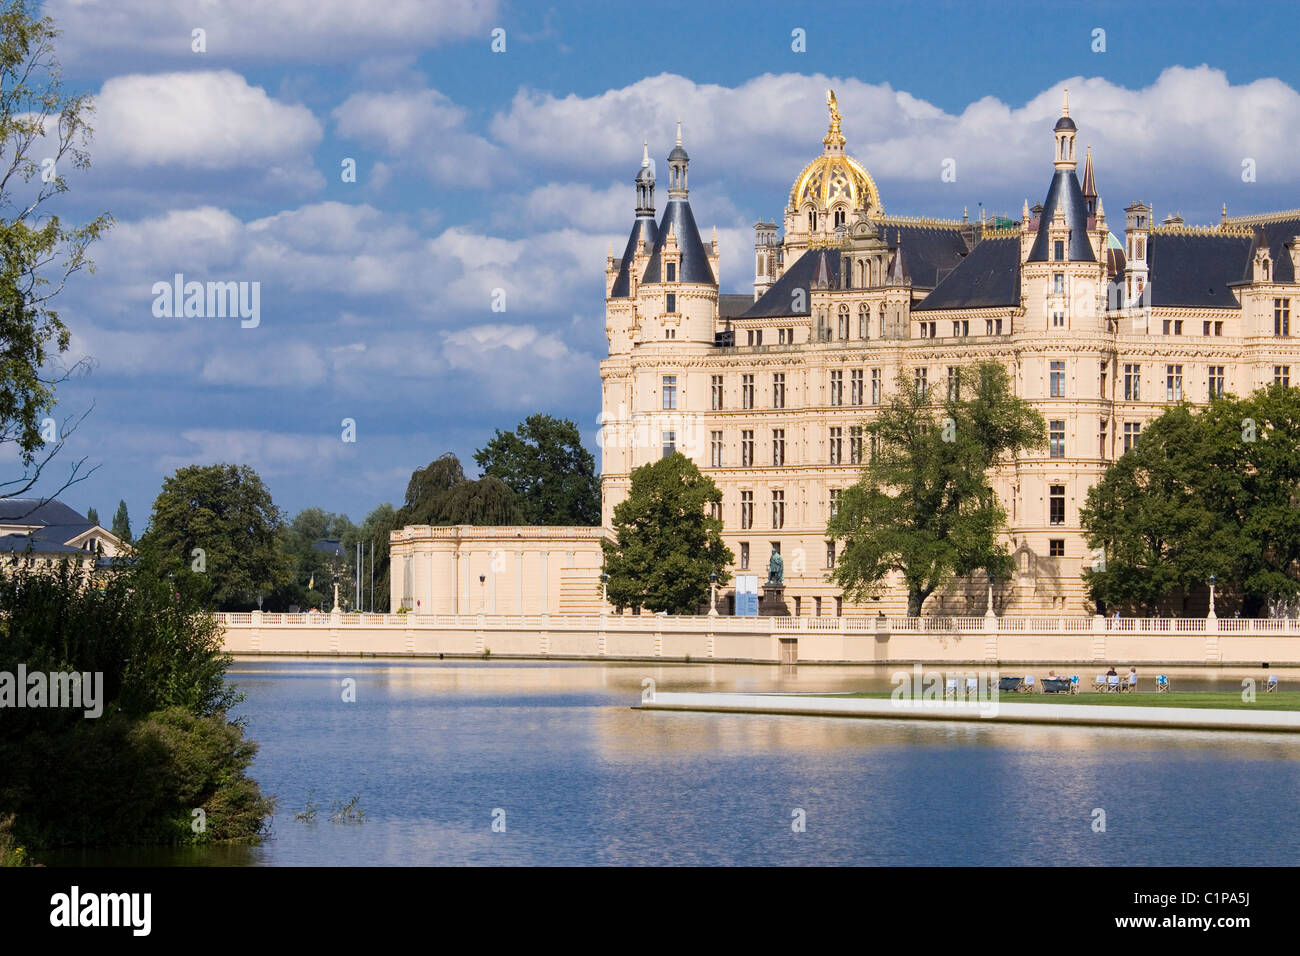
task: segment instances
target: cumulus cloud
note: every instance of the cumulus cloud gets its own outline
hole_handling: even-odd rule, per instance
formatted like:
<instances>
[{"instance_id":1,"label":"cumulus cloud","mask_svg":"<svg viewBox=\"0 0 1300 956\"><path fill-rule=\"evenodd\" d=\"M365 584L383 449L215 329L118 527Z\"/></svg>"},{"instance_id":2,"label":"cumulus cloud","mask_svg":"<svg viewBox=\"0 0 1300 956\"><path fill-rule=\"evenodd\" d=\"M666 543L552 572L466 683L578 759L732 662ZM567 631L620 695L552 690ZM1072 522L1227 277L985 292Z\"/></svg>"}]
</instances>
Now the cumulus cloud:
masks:
<instances>
[{"instance_id":1,"label":"cumulus cloud","mask_svg":"<svg viewBox=\"0 0 1300 956\"><path fill-rule=\"evenodd\" d=\"M510 169L508 158L499 147L466 129L467 112L436 89L419 89L384 92L355 92L333 111L337 132L342 138L359 141L390 158L391 165L418 170L436 182L462 187L482 188L496 184Z\"/></svg>"},{"instance_id":2,"label":"cumulus cloud","mask_svg":"<svg viewBox=\"0 0 1300 956\"><path fill-rule=\"evenodd\" d=\"M486 45L489 30L498 15L498 0L386 0L381 9L353 0L224 0L218 5L205 0L47 0L43 9L65 33L59 43L64 62L113 61L146 55L157 58L193 58L191 34L196 27L206 31L206 54L227 59L330 62L353 61L361 54L412 51L480 34Z\"/></svg>"}]
</instances>

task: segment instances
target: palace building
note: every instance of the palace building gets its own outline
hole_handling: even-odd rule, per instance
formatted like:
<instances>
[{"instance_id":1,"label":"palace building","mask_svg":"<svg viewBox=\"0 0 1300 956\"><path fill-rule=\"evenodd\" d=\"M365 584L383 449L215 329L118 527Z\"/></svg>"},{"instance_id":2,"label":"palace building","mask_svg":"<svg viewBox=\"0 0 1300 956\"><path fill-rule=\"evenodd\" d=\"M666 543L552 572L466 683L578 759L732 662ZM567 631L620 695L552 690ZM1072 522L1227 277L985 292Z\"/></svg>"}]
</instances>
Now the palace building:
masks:
<instances>
[{"instance_id":1,"label":"palace building","mask_svg":"<svg viewBox=\"0 0 1300 956\"><path fill-rule=\"evenodd\" d=\"M735 572L764 575L771 552L779 549L785 562L785 607L791 615L833 615L850 610L827 578L837 555L825 532L839 493L857 480L870 449L862 427L897 384L957 388L961 366L990 358L1005 364L1017 394L1033 403L1049 425L1049 446L1001 464L993 484L1008 515L1007 537L1017 571L993 596L996 612L1075 614L1091 611L1080 575L1091 558L1081 534L1078 509L1108 466L1139 440L1144 425L1180 400L1202 405L1221 392L1241 394L1300 373L1300 339L1291 336L1291 299L1300 300L1300 210L1231 217L1209 226L1187 226L1175 215L1157 224L1150 203L1131 201L1112 228L1096 183L1091 154L1081 158L1067 100L1053 130L1052 170L1041 204L1025 203L1019 220L944 220L888 215L871 174L846 152L837 103L829 93L830 121L821 152L794 179L782 220L756 224L753 293L721 294L718 242L702 240L689 203L687 154L680 135L668 158L667 203L656 221L655 179L646 153L635 179L636 215L626 247L606 268L608 357L602 364L603 524L608 528L634 468L675 450L685 453L723 490L724 539L736 557ZM959 582L928 599L925 614L983 614L989 594L983 579ZM902 614L906 593L893 587L868 609Z\"/></svg>"}]
</instances>

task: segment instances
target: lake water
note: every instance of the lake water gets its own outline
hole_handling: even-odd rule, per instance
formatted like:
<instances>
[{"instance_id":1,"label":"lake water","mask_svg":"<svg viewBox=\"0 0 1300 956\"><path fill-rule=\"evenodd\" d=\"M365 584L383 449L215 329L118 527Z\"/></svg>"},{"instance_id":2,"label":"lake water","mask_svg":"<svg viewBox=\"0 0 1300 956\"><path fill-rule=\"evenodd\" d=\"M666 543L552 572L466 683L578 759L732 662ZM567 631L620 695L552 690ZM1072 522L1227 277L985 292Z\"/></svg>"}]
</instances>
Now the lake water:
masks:
<instances>
[{"instance_id":1,"label":"lake water","mask_svg":"<svg viewBox=\"0 0 1300 956\"><path fill-rule=\"evenodd\" d=\"M237 712L261 747L252 774L280 801L271 838L259 847L73 854L49 862L254 865L635 864L1096 864L1225 865L1294 864L1300 861L1300 823L1293 807L1300 788L1300 739L1279 735L652 712L634 710L644 676L653 676L660 690L823 692L890 689L886 668L477 661L379 661L258 660L236 662L229 675L248 696ZM1178 689L1240 687L1241 672L1170 672ZM330 822L330 805L357 796L363 823ZM314 823L295 821L310 796L321 808ZM343 702L343 678L355 679L355 702ZM1105 812L1105 832L1093 831L1096 810Z\"/></svg>"}]
</instances>

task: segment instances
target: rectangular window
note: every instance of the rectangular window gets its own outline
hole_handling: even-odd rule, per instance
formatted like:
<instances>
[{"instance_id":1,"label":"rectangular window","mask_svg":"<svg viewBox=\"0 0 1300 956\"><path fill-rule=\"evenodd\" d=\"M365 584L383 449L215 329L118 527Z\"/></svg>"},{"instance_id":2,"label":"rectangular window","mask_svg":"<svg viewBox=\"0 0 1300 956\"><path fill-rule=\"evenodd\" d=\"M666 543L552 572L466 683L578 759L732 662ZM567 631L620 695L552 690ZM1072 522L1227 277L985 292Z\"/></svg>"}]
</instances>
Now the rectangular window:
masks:
<instances>
[{"instance_id":1,"label":"rectangular window","mask_svg":"<svg viewBox=\"0 0 1300 956\"><path fill-rule=\"evenodd\" d=\"M1274 365L1274 384L1289 388L1289 365Z\"/></svg>"},{"instance_id":2,"label":"rectangular window","mask_svg":"<svg viewBox=\"0 0 1300 956\"><path fill-rule=\"evenodd\" d=\"M750 547L749 542L740 542L740 570L748 570L750 566Z\"/></svg>"},{"instance_id":3,"label":"rectangular window","mask_svg":"<svg viewBox=\"0 0 1300 956\"><path fill-rule=\"evenodd\" d=\"M841 492L841 489L829 489L829 517L833 517L837 514Z\"/></svg>"},{"instance_id":4,"label":"rectangular window","mask_svg":"<svg viewBox=\"0 0 1300 956\"><path fill-rule=\"evenodd\" d=\"M785 462L785 429L774 429L772 434L773 466L782 466Z\"/></svg>"},{"instance_id":5,"label":"rectangular window","mask_svg":"<svg viewBox=\"0 0 1300 956\"><path fill-rule=\"evenodd\" d=\"M1225 389L1225 378L1223 366L1209 366L1208 373L1208 397L1211 401L1224 395Z\"/></svg>"},{"instance_id":6,"label":"rectangular window","mask_svg":"<svg viewBox=\"0 0 1300 956\"><path fill-rule=\"evenodd\" d=\"M841 464L842 459L842 427L831 427L829 430L829 463L833 465Z\"/></svg>"},{"instance_id":7,"label":"rectangular window","mask_svg":"<svg viewBox=\"0 0 1300 956\"><path fill-rule=\"evenodd\" d=\"M1108 395L1107 383L1108 385L1108 376L1109 362L1102 362L1100 365L1100 396L1105 399Z\"/></svg>"},{"instance_id":8,"label":"rectangular window","mask_svg":"<svg viewBox=\"0 0 1300 956\"><path fill-rule=\"evenodd\" d=\"M871 396L870 401L872 405L880 404L881 399L881 386L882 382L881 375L881 369L874 367L871 371Z\"/></svg>"},{"instance_id":9,"label":"rectangular window","mask_svg":"<svg viewBox=\"0 0 1300 956\"><path fill-rule=\"evenodd\" d=\"M1065 324L1065 315L1064 311L1053 311L1052 322L1052 326L1055 328L1064 328Z\"/></svg>"},{"instance_id":10,"label":"rectangular window","mask_svg":"<svg viewBox=\"0 0 1300 956\"><path fill-rule=\"evenodd\" d=\"M1099 457L1103 458L1107 458L1107 437L1108 423L1106 419L1101 419L1099 426Z\"/></svg>"},{"instance_id":11,"label":"rectangular window","mask_svg":"<svg viewBox=\"0 0 1300 956\"><path fill-rule=\"evenodd\" d=\"M1137 447L1141 427L1140 423L1125 423L1124 428L1124 451L1127 452Z\"/></svg>"},{"instance_id":12,"label":"rectangular window","mask_svg":"<svg viewBox=\"0 0 1300 956\"><path fill-rule=\"evenodd\" d=\"M1064 241L1059 239L1054 241L1054 260L1059 261L1063 261L1065 258L1064 249L1065 245Z\"/></svg>"},{"instance_id":13,"label":"rectangular window","mask_svg":"<svg viewBox=\"0 0 1300 956\"><path fill-rule=\"evenodd\" d=\"M947 372L947 400L950 402L955 402L960 400L960 367L948 367Z\"/></svg>"},{"instance_id":14,"label":"rectangular window","mask_svg":"<svg viewBox=\"0 0 1300 956\"><path fill-rule=\"evenodd\" d=\"M1124 400L1135 401L1140 400L1140 364L1124 364Z\"/></svg>"},{"instance_id":15,"label":"rectangular window","mask_svg":"<svg viewBox=\"0 0 1300 956\"><path fill-rule=\"evenodd\" d=\"M1050 364L1050 397L1065 397L1065 361L1052 361Z\"/></svg>"},{"instance_id":16,"label":"rectangular window","mask_svg":"<svg viewBox=\"0 0 1300 956\"><path fill-rule=\"evenodd\" d=\"M1064 274L1060 273L1055 273L1053 276L1053 293L1058 294L1063 294L1065 290L1064 285Z\"/></svg>"},{"instance_id":17,"label":"rectangular window","mask_svg":"<svg viewBox=\"0 0 1300 956\"><path fill-rule=\"evenodd\" d=\"M836 549L834 540L826 542L826 569L834 569L835 565L835 553Z\"/></svg>"},{"instance_id":18,"label":"rectangular window","mask_svg":"<svg viewBox=\"0 0 1300 956\"><path fill-rule=\"evenodd\" d=\"M1065 487L1061 485L1051 485L1049 497L1049 523L1053 526L1065 525Z\"/></svg>"},{"instance_id":19,"label":"rectangular window","mask_svg":"<svg viewBox=\"0 0 1300 956\"><path fill-rule=\"evenodd\" d=\"M664 431L662 434L662 456L667 457L675 453L676 449L675 444L676 440L675 431Z\"/></svg>"},{"instance_id":20,"label":"rectangular window","mask_svg":"<svg viewBox=\"0 0 1300 956\"><path fill-rule=\"evenodd\" d=\"M663 394L662 406L664 410L676 410L677 406L677 377L674 375L662 376Z\"/></svg>"},{"instance_id":21,"label":"rectangular window","mask_svg":"<svg viewBox=\"0 0 1300 956\"><path fill-rule=\"evenodd\" d=\"M773 376L773 408L780 409L785 407L785 373L775 373Z\"/></svg>"},{"instance_id":22,"label":"rectangular window","mask_svg":"<svg viewBox=\"0 0 1300 956\"><path fill-rule=\"evenodd\" d=\"M849 430L850 459L850 463L855 465L863 463L862 453L863 449L863 428L860 426L851 426Z\"/></svg>"},{"instance_id":23,"label":"rectangular window","mask_svg":"<svg viewBox=\"0 0 1300 956\"><path fill-rule=\"evenodd\" d=\"M1049 557L1065 557L1065 543L1064 539L1049 539Z\"/></svg>"},{"instance_id":24,"label":"rectangular window","mask_svg":"<svg viewBox=\"0 0 1300 956\"><path fill-rule=\"evenodd\" d=\"M741 435L742 467L752 467L754 464L754 442L752 430L742 430Z\"/></svg>"},{"instance_id":25,"label":"rectangular window","mask_svg":"<svg viewBox=\"0 0 1300 956\"><path fill-rule=\"evenodd\" d=\"M1183 320L1174 320L1174 334L1180 337L1183 333Z\"/></svg>"},{"instance_id":26,"label":"rectangular window","mask_svg":"<svg viewBox=\"0 0 1300 956\"><path fill-rule=\"evenodd\" d=\"M784 524L785 510L784 490L776 489L772 491L772 529L777 530L782 529Z\"/></svg>"},{"instance_id":27,"label":"rectangular window","mask_svg":"<svg viewBox=\"0 0 1300 956\"><path fill-rule=\"evenodd\" d=\"M676 262L670 262L666 264L667 277L667 281L672 282L676 281Z\"/></svg>"},{"instance_id":28,"label":"rectangular window","mask_svg":"<svg viewBox=\"0 0 1300 956\"><path fill-rule=\"evenodd\" d=\"M710 502L710 507L709 509L711 518L720 521L722 517L722 507L721 502L715 502Z\"/></svg>"},{"instance_id":29,"label":"rectangular window","mask_svg":"<svg viewBox=\"0 0 1300 956\"><path fill-rule=\"evenodd\" d=\"M1054 420L1049 423L1050 453L1050 458L1065 458L1065 422L1061 420Z\"/></svg>"},{"instance_id":30,"label":"rectangular window","mask_svg":"<svg viewBox=\"0 0 1300 956\"><path fill-rule=\"evenodd\" d=\"M754 504L752 491L741 491L741 525L742 529L750 529L753 525L753 514ZM747 560L744 565L744 567L748 567Z\"/></svg>"},{"instance_id":31,"label":"rectangular window","mask_svg":"<svg viewBox=\"0 0 1300 956\"><path fill-rule=\"evenodd\" d=\"M916 394L918 398L925 399L928 388L928 369L924 368L918 368L914 370Z\"/></svg>"},{"instance_id":32,"label":"rectangular window","mask_svg":"<svg viewBox=\"0 0 1300 956\"><path fill-rule=\"evenodd\" d=\"M673 292L666 295L666 312L671 314L676 313L676 296Z\"/></svg>"},{"instance_id":33,"label":"rectangular window","mask_svg":"<svg viewBox=\"0 0 1300 956\"><path fill-rule=\"evenodd\" d=\"M1206 319L1203 323L1203 335L1208 337L1211 333L1211 321Z\"/></svg>"},{"instance_id":34,"label":"rectangular window","mask_svg":"<svg viewBox=\"0 0 1300 956\"><path fill-rule=\"evenodd\" d=\"M830 372L830 404L833 406L841 406L843 403L843 372L839 370Z\"/></svg>"},{"instance_id":35,"label":"rectangular window","mask_svg":"<svg viewBox=\"0 0 1300 956\"><path fill-rule=\"evenodd\" d=\"M1182 385L1183 379L1183 365L1167 365L1167 401L1181 401L1183 397Z\"/></svg>"},{"instance_id":36,"label":"rectangular window","mask_svg":"<svg viewBox=\"0 0 1300 956\"><path fill-rule=\"evenodd\" d=\"M742 408L747 409L754 409L754 374L742 375Z\"/></svg>"},{"instance_id":37,"label":"rectangular window","mask_svg":"<svg viewBox=\"0 0 1300 956\"><path fill-rule=\"evenodd\" d=\"M1289 336L1289 298L1274 298L1274 335L1280 337Z\"/></svg>"},{"instance_id":38,"label":"rectangular window","mask_svg":"<svg viewBox=\"0 0 1300 956\"><path fill-rule=\"evenodd\" d=\"M1213 327L1213 336L1222 336L1223 332L1223 321L1215 321Z\"/></svg>"},{"instance_id":39,"label":"rectangular window","mask_svg":"<svg viewBox=\"0 0 1300 956\"><path fill-rule=\"evenodd\" d=\"M723 463L723 435L722 431L711 431L711 467L718 468L722 467Z\"/></svg>"},{"instance_id":40,"label":"rectangular window","mask_svg":"<svg viewBox=\"0 0 1300 956\"><path fill-rule=\"evenodd\" d=\"M819 597L814 597L814 614L817 618L821 616L822 606L822 598L818 596Z\"/></svg>"},{"instance_id":41,"label":"rectangular window","mask_svg":"<svg viewBox=\"0 0 1300 956\"><path fill-rule=\"evenodd\" d=\"M853 405L858 406L862 405L864 400L864 390L863 369L856 369L851 371L851 400Z\"/></svg>"},{"instance_id":42,"label":"rectangular window","mask_svg":"<svg viewBox=\"0 0 1300 956\"><path fill-rule=\"evenodd\" d=\"M723 376L714 374L711 378L711 406L713 410L719 410L723 408Z\"/></svg>"}]
</instances>

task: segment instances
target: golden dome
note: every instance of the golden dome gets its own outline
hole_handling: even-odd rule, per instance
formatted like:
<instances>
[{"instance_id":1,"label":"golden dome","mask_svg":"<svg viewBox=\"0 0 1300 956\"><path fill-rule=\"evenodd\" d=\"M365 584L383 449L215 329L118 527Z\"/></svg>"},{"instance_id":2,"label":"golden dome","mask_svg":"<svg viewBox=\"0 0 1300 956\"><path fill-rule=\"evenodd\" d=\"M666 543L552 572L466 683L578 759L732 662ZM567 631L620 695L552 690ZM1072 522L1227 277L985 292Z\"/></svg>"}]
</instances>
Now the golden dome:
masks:
<instances>
[{"instance_id":1,"label":"golden dome","mask_svg":"<svg viewBox=\"0 0 1300 956\"><path fill-rule=\"evenodd\" d=\"M860 209L871 215L879 214L881 207L878 190L872 178L863 166L843 151L844 138L840 131L840 116L833 92L828 91L828 105L831 115L829 131L824 140L825 152L806 166L795 181L790 196L790 205L797 209L811 202L817 209L828 209L833 203L847 202L849 209Z\"/></svg>"}]
</instances>

